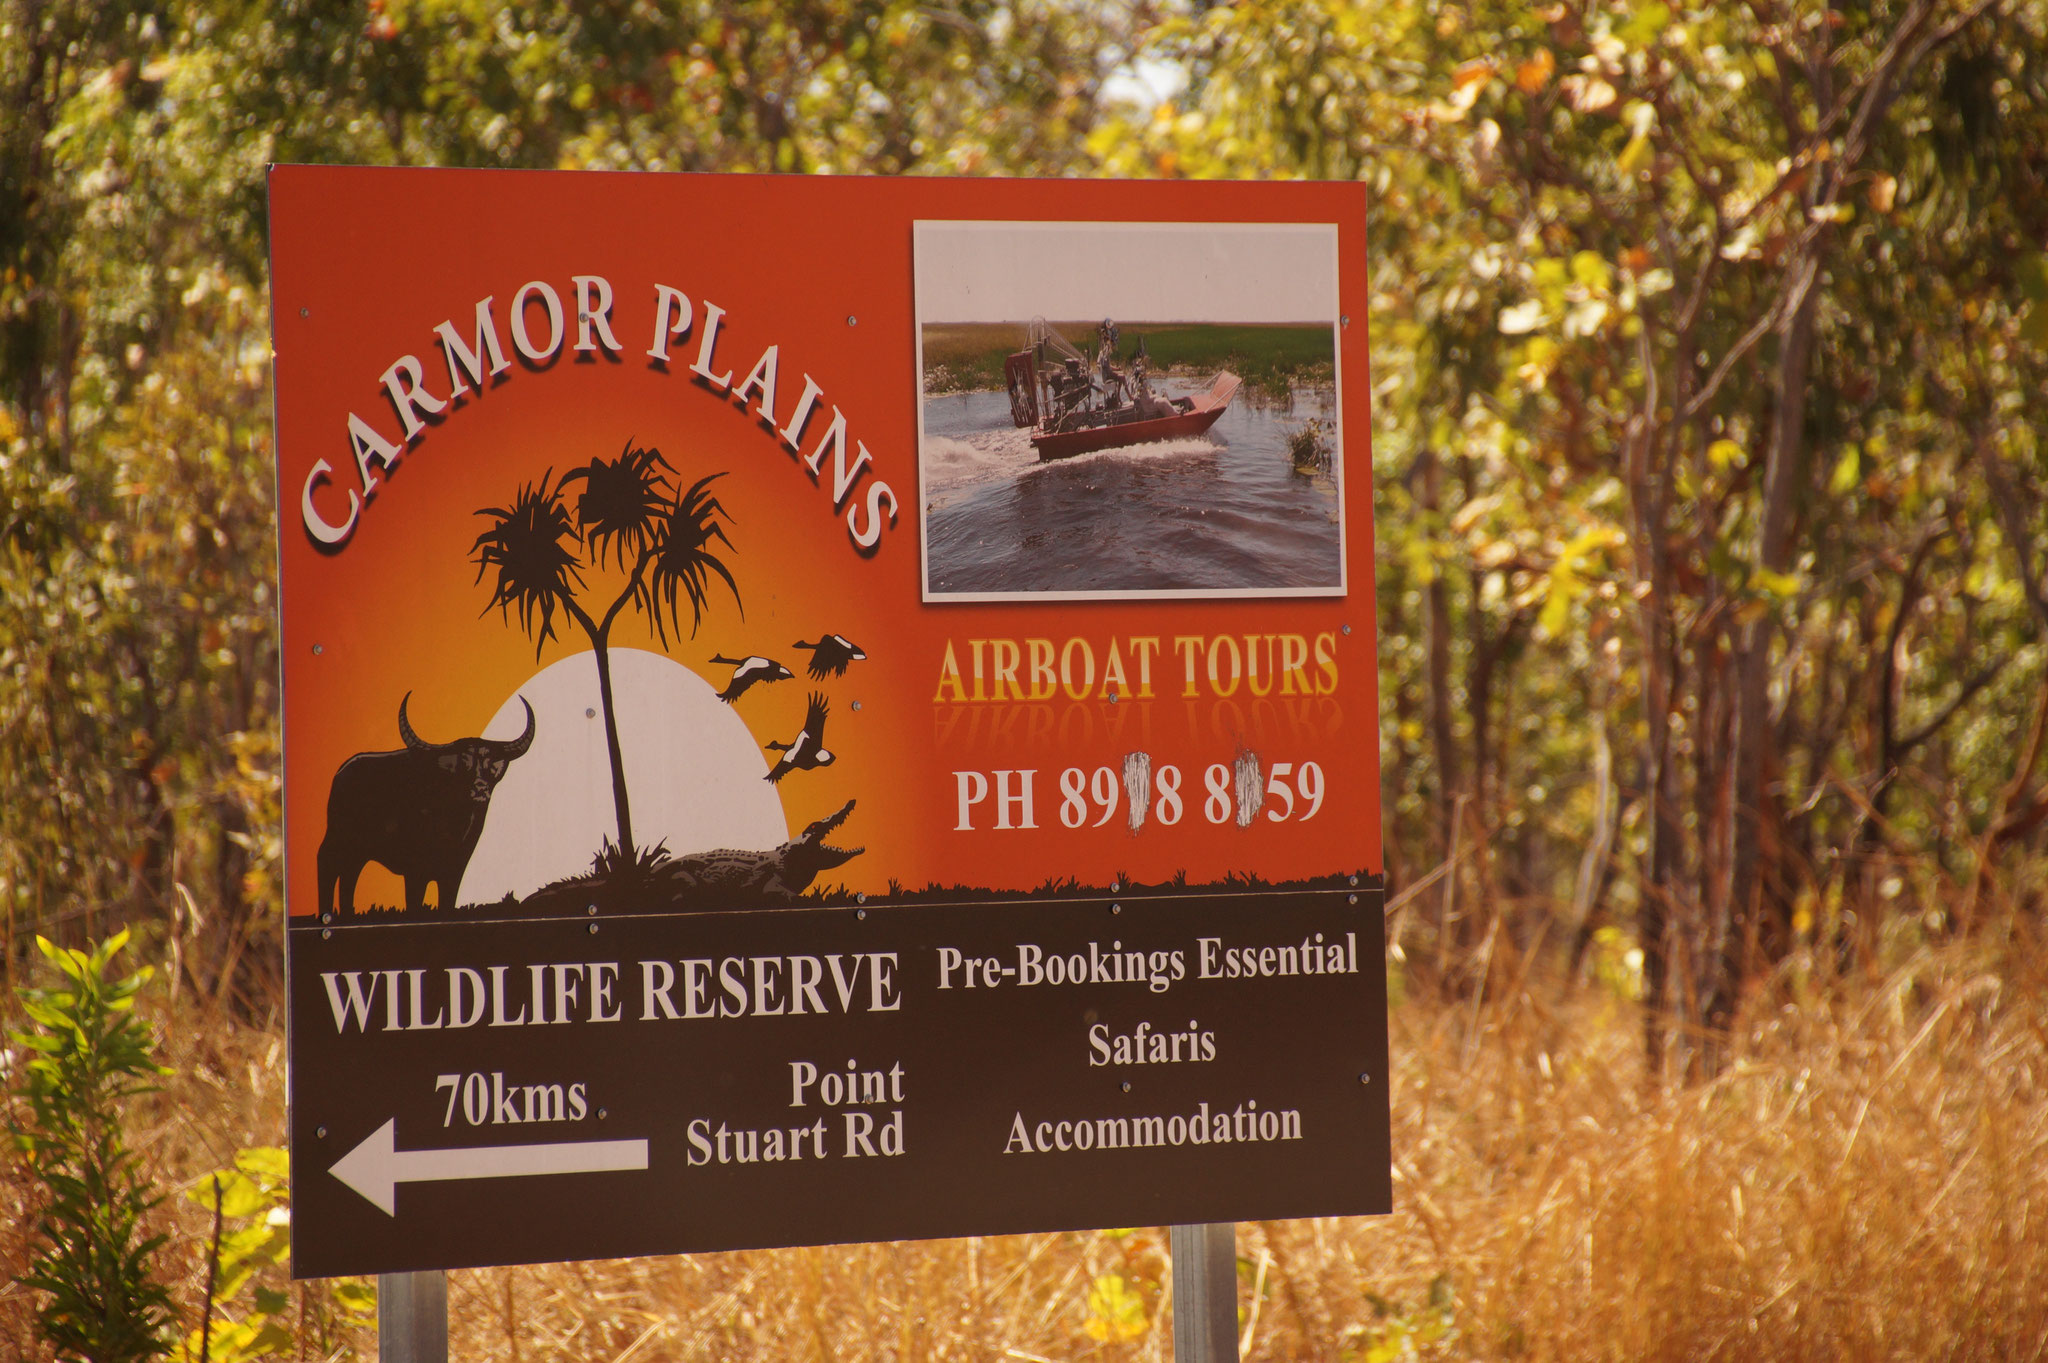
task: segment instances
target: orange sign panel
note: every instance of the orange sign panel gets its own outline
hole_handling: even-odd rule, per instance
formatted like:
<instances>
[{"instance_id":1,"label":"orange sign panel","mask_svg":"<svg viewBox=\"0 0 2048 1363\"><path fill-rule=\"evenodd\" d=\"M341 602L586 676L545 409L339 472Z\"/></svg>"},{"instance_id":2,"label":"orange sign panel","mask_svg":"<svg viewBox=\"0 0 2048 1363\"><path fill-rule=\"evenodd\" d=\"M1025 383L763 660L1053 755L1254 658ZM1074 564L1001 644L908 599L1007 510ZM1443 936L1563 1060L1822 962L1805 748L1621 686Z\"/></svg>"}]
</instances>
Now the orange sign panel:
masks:
<instances>
[{"instance_id":1,"label":"orange sign panel","mask_svg":"<svg viewBox=\"0 0 2048 1363\"><path fill-rule=\"evenodd\" d=\"M728 996L673 953L581 964L573 1003L560 962L465 951L524 926L726 914L869 911L915 906L1182 897L1296 886L1376 903L1380 837L1363 190L1355 186L656 176L279 167L271 177L286 752L286 833L296 1049L429 1031L558 1014L662 1024ZM503 1067L453 1062L419 1081L434 1141L478 1112L507 1127ZM920 927L893 960L906 999L1018 963L1011 951L970 958ZM1261 977L1257 949L1188 939L1174 978ZM830 989L790 964L735 987L753 1016ZM341 1120L305 1119L344 1206L368 1113L342 1143ZM345 970L319 956L338 940L395 943L410 929L441 932L416 965L370 953ZM1378 972L1376 908L1362 969L1335 923L1308 930L1295 959ZM403 1250L314 1251L314 1270L400 1264ZM566 1080L562 1102L617 1123L631 1105ZM776 1053L762 1063L786 1076L820 1059ZM383 1064L343 1047L334 1063L355 1074ZM487 1262L493 1250L456 1249L445 1262ZM698 1151L679 1115L680 1167ZM870 961L871 1003L889 993Z\"/></svg>"}]
</instances>

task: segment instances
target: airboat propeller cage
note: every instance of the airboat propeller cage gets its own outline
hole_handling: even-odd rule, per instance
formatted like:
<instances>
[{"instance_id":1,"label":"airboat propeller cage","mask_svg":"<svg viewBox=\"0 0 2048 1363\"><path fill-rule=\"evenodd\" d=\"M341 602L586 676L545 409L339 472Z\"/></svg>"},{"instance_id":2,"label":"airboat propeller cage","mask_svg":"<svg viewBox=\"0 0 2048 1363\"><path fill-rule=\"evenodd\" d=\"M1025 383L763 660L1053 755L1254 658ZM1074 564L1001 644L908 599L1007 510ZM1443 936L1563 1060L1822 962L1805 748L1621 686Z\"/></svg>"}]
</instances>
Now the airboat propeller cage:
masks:
<instances>
[{"instance_id":1,"label":"airboat propeller cage","mask_svg":"<svg viewBox=\"0 0 2048 1363\"><path fill-rule=\"evenodd\" d=\"M1030 429L1039 424L1040 408L1038 398L1039 381L1034 349L1027 349L1007 355L1005 362L1005 377L1010 399L1013 424L1020 429Z\"/></svg>"}]
</instances>

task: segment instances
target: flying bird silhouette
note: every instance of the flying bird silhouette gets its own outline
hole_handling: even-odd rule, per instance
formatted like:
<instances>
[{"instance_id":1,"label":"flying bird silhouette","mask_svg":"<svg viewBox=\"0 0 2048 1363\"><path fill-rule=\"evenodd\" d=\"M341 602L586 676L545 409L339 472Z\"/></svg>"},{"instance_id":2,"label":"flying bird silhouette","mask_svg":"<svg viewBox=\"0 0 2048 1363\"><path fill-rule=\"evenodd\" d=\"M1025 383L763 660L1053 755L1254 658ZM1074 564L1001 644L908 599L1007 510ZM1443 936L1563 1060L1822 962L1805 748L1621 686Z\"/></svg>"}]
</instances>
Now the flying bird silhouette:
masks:
<instances>
[{"instance_id":1,"label":"flying bird silhouette","mask_svg":"<svg viewBox=\"0 0 2048 1363\"><path fill-rule=\"evenodd\" d=\"M717 694L719 699L729 704L733 703L757 682L772 682L791 678L793 674L782 664L766 657L752 656L742 659L736 659L714 654L710 662L731 666L735 668L727 686Z\"/></svg>"},{"instance_id":2,"label":"flying bird silhouette","mask_svg":"<svg viewBox=\"0 0 2048 1363\"><path fill-rule=\"evenodd\" d=\"M815 643L796 641L793 647L814 651L807 670L812 677L821 679L828 675L844 675L851 661L866 660L867 656L860 647L839 634L825 634Z\"/></svg>"},{"instance_id":3,"label":"flying bird silhouette","mask_svg":"<svg viewBox=\"0 0 2048 1363\"><path fill-rule=\"evenodd\" d=\"M764 779L778 784L791 770L807 770L832 764L835 755L823 747L822 737L829 704L822 693L813 692L810 696L804 727L790 743L771 741L764 746L783 754Z\"/></svg>"}]
</instances>

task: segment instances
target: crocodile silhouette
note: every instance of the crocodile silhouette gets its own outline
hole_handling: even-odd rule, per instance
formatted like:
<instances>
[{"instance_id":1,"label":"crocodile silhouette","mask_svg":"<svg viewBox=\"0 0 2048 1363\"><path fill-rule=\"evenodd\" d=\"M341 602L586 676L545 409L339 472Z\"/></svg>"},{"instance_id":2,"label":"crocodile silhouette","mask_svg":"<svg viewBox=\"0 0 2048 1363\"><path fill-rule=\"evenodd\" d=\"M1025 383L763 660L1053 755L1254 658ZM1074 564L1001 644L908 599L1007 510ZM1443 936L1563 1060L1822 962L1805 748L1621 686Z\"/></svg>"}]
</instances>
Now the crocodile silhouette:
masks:
<instances>
[{"instance_id":1,"label":"crocodile silhouette","mask_svg":"<svg viewBox=\"0 0 2048 1363\"><path fill-rule=\"evenodd\" d=\"M801 835L770 850L720 849L680 856L659 867L653 876L659 892L679 908L706 908L748 904L796 902L819 874L840 865L865 851L865 847L840 848L823 841L847 819L857 803L850 799L838 812L811 823Z\"/></svg>"}]
</instances>

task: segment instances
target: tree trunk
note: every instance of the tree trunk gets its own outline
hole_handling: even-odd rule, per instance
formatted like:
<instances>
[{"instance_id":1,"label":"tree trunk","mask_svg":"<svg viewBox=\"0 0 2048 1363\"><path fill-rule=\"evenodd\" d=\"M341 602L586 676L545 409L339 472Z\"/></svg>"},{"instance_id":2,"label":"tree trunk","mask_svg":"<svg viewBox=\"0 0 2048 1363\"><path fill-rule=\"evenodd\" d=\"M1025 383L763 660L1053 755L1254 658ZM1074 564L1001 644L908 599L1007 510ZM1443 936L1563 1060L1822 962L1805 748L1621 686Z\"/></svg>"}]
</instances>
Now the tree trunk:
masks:
<instances>
[{"instance_id":1,"label":"tree trunk","mask_svg":"<svg viewBox=\"0 0 2048 1363\"><path fill-rule=\"evenodd\" d=\"M1650 823L1646 861L1640 890L1637 929L1644 971L1643 1040L1646 1079L1654 1084L1662 1075L1671 990L1672 899L1682 831L1677 816L1671 727L1677 659L1670 608L1673 578L1667 534L1674 471L1668 459L1656 466L1662 444L1657 425L1661 387L1646 331L1638 337L1638 352L1645 379L1644 397L1629 430L1626 454L1641 675L1641 699L1646 731L1640 767Z\"/></svg>"},{"instance_id":2,"label":"tree trunk","mask_svg":"<svg viewBox=\"0 0 2048 1363\"><path fill-rule=\"evenodd\" d=\"M613 787L621 856L628 865L636 858L631 826L627 788L624 774L614 704L607 629L593 634L602 713Z\"/></svg>"},{"instance_id":3,"label":"tree trunk","mask_svg":"<svg viewBox=\"0 0 2048 1363\"><path fill-rule=\"evenodd\" d=\"M1593 832L1586 845L1575 877L1571 908L1573 960L1576 964L1606 878L1606 871L1613 846L1616 818L1613 775L1613 762L1608 723L1608 680L1604 666L1597 669L1590 703L1593 714L1593 791L1594 809Z\"/></svg>"},{"instance_id":4,"label":"tree trunk","mask_svg":"<svg viewBox=\"0 0 2048 1363\"><path fill-rule=\"evenodd\" d=\"M1650 819L1647 860L1638 913L1638 943L1644 957L1643 1042L1646 1075L1653 1079L1662 1074L1665 1061L1665 1034L1671 1006L1671 964L1674 921L1672 901L1681 831L1676 815L1676 793L1673 789L1669 715L1671 688L1668 663L1662 649L1655 646L1655 630L1644 631L1653 644L1644 651L1645 703L1648 733L1643 758L1643 779Z\"/></svg>"},{"instance_id":5,"label":"tree trunk","mask_svg":"<svg viewBox=\"0 0 2048 1363\"><path fill-rule=\"evenodd\" d=\"M1460 791L1457 756L1451 718L1450 624L1446 576L1439 566L1433 565L1425 594L1427 605L1427 707L1438 777L1437 804L1441 846L1448 849L1452 841L1451 824ZM1425 448L1419 456L1421 504L1432 523L1440 509L1442 469L1434 450Z\"/></svg>"},{"instance_id":6,"label":"tree trunk","mask_svg":"<svg viewBox=\"0 0 2048 1363\"><path fill-rule=\"evenodd\" d=\"M1758 927L1762 880L1760 854L1766 793L1762 774L1772 726L1769 711L1770 663L1777 632L1774 617L1763 612L1741 627L1737 652L1733 774L1727 811L1733 822L1727 893L1714 914L1718 949L1710 958L1704 1022L1711 1033L1724 1033L1732 1023L1736 1000L1749 968ZM1804 430L1821 257L1819 243L1793 265L1793 305L1781 330L1776 399L1767 450L1756 561L1758 568L1780 574L1789 566L1794 492L1805 470Z\"/></svg>"}]
</instances>

